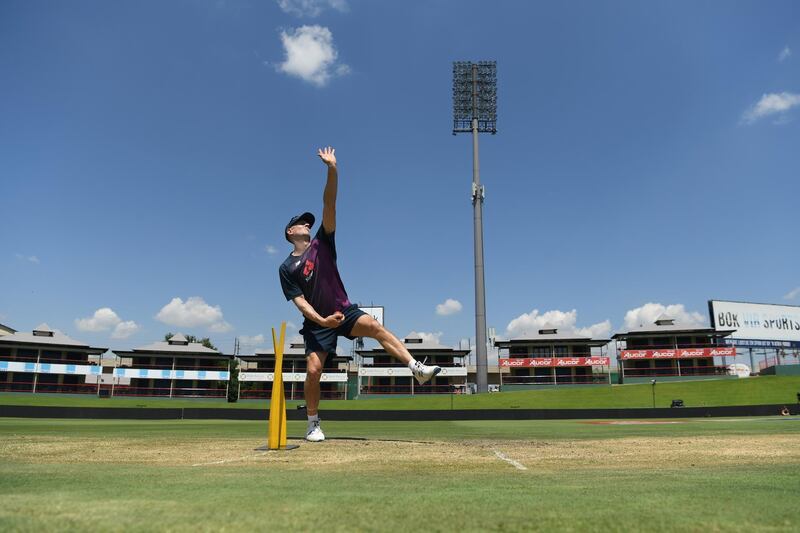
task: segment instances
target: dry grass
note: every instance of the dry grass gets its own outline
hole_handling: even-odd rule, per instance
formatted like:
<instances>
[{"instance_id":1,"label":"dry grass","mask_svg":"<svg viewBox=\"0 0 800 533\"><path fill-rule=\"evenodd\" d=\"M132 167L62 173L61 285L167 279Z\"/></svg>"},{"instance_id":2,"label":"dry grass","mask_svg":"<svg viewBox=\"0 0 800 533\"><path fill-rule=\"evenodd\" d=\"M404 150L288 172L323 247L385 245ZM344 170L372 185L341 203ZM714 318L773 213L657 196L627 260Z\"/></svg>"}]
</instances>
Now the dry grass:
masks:
<instances>
[{"instance_id":1,"label":"dry grass","mask_svg":"<svg viewBox=\"0 0 800 533\"><path fill-rule=\"evenodd\" d=\"M42 464L113 464L242 468L277 468L289 470L312 468L319 471L350 470L356 466L361 472L384 470L396 471L415 467L421 461L431 462L437 470L474 470L512 468L496 458L494 451L498 451L524 465L531 471L551 471L569 469L609 469L644 468L661 469L731 465L800 464L800 435L784 435L657 437L635 437L587 440L494 441L490 440L427 442L364 440L330 440L323 443L292 442L300 444L300 449L278 452L259 452L254 449L264 443L249 438L215 439L205 438L152 440L117 438L109 439L77 437L31 436L11 436L0 441L0 461Z\"/></svg>"}]
</instances>

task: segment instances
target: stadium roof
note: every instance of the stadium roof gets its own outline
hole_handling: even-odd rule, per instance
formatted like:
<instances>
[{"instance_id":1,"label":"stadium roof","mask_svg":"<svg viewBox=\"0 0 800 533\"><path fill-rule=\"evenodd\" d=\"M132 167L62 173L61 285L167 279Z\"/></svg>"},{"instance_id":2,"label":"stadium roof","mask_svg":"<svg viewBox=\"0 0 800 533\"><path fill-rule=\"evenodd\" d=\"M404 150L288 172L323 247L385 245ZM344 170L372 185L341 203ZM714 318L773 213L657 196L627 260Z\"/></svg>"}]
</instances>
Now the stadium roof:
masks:
<instances>
[{"instance_id":1,"label":"stadium roof","mask_svg":"<svg viewBox=\"0 0 800 533\"><path fill-rule=\"evenodd\" d=\"M306 356L304 342L298 343L290 343L289 346L284 348L283 360L305 360ZM275 359L274 348L269 349L257 350L253 355L239 355L238 357L246 361L269 360ZM333 354L327 360L338 360L338 361L350 359L348 355Z\"/></svg>"},{"instance_id":2,"label":"stadium roof","mask_svg":"<svg viewBox=\"0 0 800 533\"><path fill-rule=\"evenodd\" d=\"M458 349L451 347L442 345L435 341L423 339L420 335L412 333L404 339L404 345L411 354L423 352L446 352L457 356L461 356L469 354L471 350L467 349ZM360 355L370 355L387 354L386 350L382 347L377 347L369 350L355 350Z\"/></svg>"},{"instance_id":3,"label":"stadium roof","mask_svg":"<svg viewBox=\"0 0 800 533\"><path fill-rule=\"evenodd\" d=\"M493 344L497 347L505 347L536 344L546 345L553 344L581 344L591 346L603 346L609 342L609 339L595 339L591 337L581 335L573 331L565 332L559 332L558 328L550 325L545 325L533 334L524 333L523 335L507 340L498 340Z\"/></svg>"},{"instance_id":4,"label":"stadium roof","mask_svg":"<svg viewBox=\"0 0 800 533\"><path fill-rule=\"evenodd\" d=\"M720 330L710 327L692 327L686 324L676 323L676 319L665 315L661 315L651 324L642 324L625 332L620 332L610 337L615 340L631 337L636 337L659 336L665 335L672 336L682 333L686 334L716 336L724 337L729 335L736 331L735 329L727 330Z\"/></svg>"},{"instance_id":5,"label":"stadium roof","mask_svg":"<svg viewBox=\"0 0 800 533\"><path fill-rule=\"evenodd\" d=\"M229 355L223 354L216 350L211 349L200 343L193 342L189 342L183 334L177 333L171 337L166 341L162 341L139 347L129 351L116 350L112 350L115 354L124 356L149 355L163 355L195 357L232 357Z\"/></svg>"},{"instance_id":6,"label":"stadium roof","mask_svg":"<svg viewBox=\"0 0 800 533\"><path fill-rule=\"evenodd\" d=\"M92 347L85 343L71 338L59 331L54 331L46 324L41 324L30 332L17 332L7 335L0 336L0 344L7 345L45 346L54 348L59 347L78 350L94 354L101 354L107 351L108 348Z\"/></svg>"}]
</instances>

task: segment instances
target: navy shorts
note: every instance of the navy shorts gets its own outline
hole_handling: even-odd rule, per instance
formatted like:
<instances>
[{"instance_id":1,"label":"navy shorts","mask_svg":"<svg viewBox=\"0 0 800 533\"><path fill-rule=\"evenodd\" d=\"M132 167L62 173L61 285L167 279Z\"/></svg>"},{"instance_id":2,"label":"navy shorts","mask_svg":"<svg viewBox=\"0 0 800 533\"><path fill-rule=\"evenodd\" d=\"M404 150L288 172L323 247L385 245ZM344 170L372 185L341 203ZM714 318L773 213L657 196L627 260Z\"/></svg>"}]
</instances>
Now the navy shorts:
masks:
<instances>
[{"instance_id":1,"label":"navy shorts","mask_svg":"<svg viewBox=\"0 0 800 533\"><path fill-rule=\"evenodd\" d=\"M343 336L351 340L355 338L350 334L358 319L366 313L359 309L355 303L340 311L344 314L344 319L338 327L334 328L326 328L308 320L305 321L303 327L300 331L304 338L306 355L315 352L335 353L337 346L337 337Z\"/></svg>"}]
</instances>

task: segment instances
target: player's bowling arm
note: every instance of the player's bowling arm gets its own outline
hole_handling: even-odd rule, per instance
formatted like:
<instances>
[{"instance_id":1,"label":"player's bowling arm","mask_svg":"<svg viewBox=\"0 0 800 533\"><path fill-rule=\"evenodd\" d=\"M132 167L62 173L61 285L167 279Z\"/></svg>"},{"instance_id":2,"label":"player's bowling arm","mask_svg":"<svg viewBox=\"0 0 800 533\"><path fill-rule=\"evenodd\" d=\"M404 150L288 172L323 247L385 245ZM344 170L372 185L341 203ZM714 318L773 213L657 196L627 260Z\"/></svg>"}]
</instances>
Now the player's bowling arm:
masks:
<instances>
[{"instance_id":1,"label":"player's bowling arm","mask_svg":"<svg viewBox=\"0 0 800 533\"><path fill-rule=\"evenodd\" d=\"M304 317L324 327L333 328L338 326L344 318L344 315L338 311L331 315L324 318L309 304L303 295L293 298L293 302Z\"/></svg>"},{"instance_id":2,"label":"player's bowling arm","mask_svg":"<svg viewBox=\"0 0 800 533\"><path fill-rule=\"evenodd\" d=\"M319 151L318 155L327 166L327 180L323 196L323 226L327 234L334 233L336 224L336 205L338 182L337 162L335 156L335 150L330 147Z\"/></svg>"}]
</instances>

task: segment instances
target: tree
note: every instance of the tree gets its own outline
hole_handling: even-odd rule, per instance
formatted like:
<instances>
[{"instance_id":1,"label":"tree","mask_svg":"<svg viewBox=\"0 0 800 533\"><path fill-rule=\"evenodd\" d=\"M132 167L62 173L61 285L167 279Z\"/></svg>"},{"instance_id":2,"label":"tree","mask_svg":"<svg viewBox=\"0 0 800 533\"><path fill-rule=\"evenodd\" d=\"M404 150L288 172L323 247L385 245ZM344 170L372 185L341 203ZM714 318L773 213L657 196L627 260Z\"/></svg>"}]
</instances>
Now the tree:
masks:
<instances>
[{"instance_id":1,"label":"tree","mask_svg":"<svg viewBox=\"0 0 800 533\"><path fill-rule=\"evenodd\" d=\"M209 337L199 338L193 335L184 335L189 343L199 343L208 348L213 350L218 351L217 347L211 342ZM165 335L165 341L168 341L174 334L170 332Z\"/></svg>"},{"instance_id":2,"label":"tree","mask_svg":"<svg viewBox=\"0 0 800 533\"><path fill-rule=\"evenodd\" d=\"M230 367L230 376L228 384L228 388L227 401L230 403L234 403L238 401L239 395L239 383L238 378L240 370L239 369L238 359L234 357L231 362Z\"/></svg>"}]
</instances>

